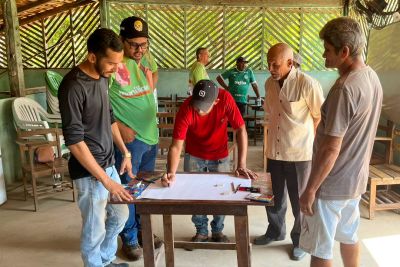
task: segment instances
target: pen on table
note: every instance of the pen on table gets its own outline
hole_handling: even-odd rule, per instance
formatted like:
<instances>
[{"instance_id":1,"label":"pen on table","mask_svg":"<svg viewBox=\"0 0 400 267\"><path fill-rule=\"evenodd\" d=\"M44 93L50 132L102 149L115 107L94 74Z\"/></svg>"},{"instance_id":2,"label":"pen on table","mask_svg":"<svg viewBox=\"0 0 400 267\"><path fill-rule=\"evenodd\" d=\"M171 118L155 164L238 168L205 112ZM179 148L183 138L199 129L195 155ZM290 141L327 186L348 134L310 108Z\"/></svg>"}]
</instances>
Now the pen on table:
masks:
<instances>
[{"instance_id":1,"label":"pen on table","mask_svg":"<svg viewBox=\"0 0 400 267\"><path fill-rule=\"evenodd\" d=\"M253 193L260 193L261 189L260 191L260 188L254 187L239 187L238 190L241 191L247 191Z\"/></svg>"},{"instance_id":2,"label":"pen on table","mask_svg":"<svg viewBox=\"0 0 400 267\"><path fill-rule=\"evenodd\" d=\"M239 184L234 192L234 193L238 193L236 192L238 191L241 184Z\"/></svg>"},{"instance_id":3,"label":"pen on table","mask_svg":"<svg viewBox=\"0 0 400 267\"><path fill-rule=\"evenodd\" d=\"M168 168L168 163L166 166L166 172L167 182L167 186L170 187L169 179Z\"/></svg>"},{"instance_id":4,"label":"pen on table","mask_svg":"<svg viewBox=\"0 0 400 267\"><path fill-rule=\"evenodd\" d=\"M167 178L167 186L170 187L170 184L168 170L166 174Z\"/></svg>"},{"instance_id":5,"label":"pen on table","mask_svg":"<svg viewBox=\"0 0 400 267\"><path fill-rule=\"evenodd\" d=\"M235 183L231 182L231 188L233 193L235 193L235 189L234 184Z\"/></svg>"}]
</instances>

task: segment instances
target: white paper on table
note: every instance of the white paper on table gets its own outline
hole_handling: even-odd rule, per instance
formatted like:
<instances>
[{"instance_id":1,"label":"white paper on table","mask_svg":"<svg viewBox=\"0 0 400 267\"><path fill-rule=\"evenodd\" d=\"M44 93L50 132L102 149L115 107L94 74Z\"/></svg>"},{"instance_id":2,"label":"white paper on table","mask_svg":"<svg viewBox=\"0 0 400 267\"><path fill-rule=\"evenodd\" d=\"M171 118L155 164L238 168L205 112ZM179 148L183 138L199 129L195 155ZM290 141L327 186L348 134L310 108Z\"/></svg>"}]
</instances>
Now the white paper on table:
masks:
<instances>
[{"instance_id":1,"label":"white paper on table","mask_svg":"<svg viewBox=\"0 0 400 267\"><path fill-rule=\"evenodd\" d=\"M235 189L240 183L240 186L251 187L251 179L238 178L230 174L214 174L204 173L188 174L176 174L176 181L169 187L163 187L159 179L155 184L150 184L138 199L158 199L181 200L244 200L248 192L242 191L233 192L231 184L233 181Z\"/></svg>"}]
</instances>

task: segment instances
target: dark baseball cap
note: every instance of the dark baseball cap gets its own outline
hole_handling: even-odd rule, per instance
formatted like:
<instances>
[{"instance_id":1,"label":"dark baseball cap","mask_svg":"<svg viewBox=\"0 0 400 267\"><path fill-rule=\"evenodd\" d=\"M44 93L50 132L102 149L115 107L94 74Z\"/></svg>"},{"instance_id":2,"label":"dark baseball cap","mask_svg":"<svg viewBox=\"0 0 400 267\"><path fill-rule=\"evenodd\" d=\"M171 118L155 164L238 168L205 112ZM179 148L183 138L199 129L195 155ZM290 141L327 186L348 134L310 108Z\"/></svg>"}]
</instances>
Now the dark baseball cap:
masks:
<instances>
[{"instance_id":1,"label":"dark baseball cap","mask_svg":"<svg viewBox=\"0 0 400 267\"><path fill-rule=\"evenodd\" d=\"M245 62L243 63L248 63L248 62L245 57L241 56L237 58L236 63Z\"/></svg>"},{"instance_id":2,"label":"dark baseball cap","mask_svg":"<svg viewBox=\"0 0 400 267\"><path fill-rule=\"evenodd\" d=\"M218 98L219 90L215 83L210 80L201 80L196 83L196 84L193 89L193 93L191 103L193 107L197 108L202 111L208 111L216 99Z\"/></svg>"},{"instance_id":3,"label":"dark baseball cap","mask_svg":"<svg viewBox=\"0 0 400 267\"><path fill-rule=\"evenodd\" d=\"M134 16L126 18L121 22L120 27L120 36L121 36L128 39L140 37L144 37L149 38L148 31L148 26L147 22L143 20L144 19L137 17Z\"/></svg>"}]
</instances>

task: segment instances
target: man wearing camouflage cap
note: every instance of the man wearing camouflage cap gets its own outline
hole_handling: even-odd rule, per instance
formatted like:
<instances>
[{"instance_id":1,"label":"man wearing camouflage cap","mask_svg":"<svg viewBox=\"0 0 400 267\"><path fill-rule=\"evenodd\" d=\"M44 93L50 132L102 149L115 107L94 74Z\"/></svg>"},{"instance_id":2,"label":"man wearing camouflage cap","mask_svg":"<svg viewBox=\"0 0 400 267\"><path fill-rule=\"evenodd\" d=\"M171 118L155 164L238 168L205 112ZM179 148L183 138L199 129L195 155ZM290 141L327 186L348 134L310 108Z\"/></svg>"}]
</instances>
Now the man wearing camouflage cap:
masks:
<instances>
[{"instance_id":1,"label":"man wearing camouflage cap","mask_svg":"<svg viewBox=\"0 0 400 267\"><path fill-rule=\"evenodd\" d=\"M124 57L115 74L111 77L109 94L111 102L121 135L125 144L132 156L132 171L135 175L141 171L154 171L156 157L158 146L158 132L156 116L156 109L153 92L153 87L152 72L141 63L142 58L148 47L148 25L143 19L133 16L125 19L121 22L120 31L120 37L123 43L124 49ZM129 218L122 232L120 233L123 243L122 249L127 258L131 260L137 260L142 256L140 225L140 215L136 214L135 205L129 203ZM119 166L125 156L120 150L115 149L116 166ZM125 184L131 182L131 178L125 174L121 174L121 182ZM158 237L155 237L155 248L161 247L162 242Z\"/></svg>"}]
</instances>

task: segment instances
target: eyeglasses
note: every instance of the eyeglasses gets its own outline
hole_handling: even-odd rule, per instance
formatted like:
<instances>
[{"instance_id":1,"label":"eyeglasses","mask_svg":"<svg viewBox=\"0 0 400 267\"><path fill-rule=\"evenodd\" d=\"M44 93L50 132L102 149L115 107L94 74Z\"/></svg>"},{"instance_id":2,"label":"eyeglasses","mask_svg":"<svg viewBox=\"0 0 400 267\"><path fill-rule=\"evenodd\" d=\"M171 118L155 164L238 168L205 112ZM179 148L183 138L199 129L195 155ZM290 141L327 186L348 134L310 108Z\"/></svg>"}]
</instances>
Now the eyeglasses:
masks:
<instances>
[{"instance_id":1,"label":"eyeglasses","mask_svg":"<svg viewBox=\"0 0 400 267\"><path fill-rule=\"evenodd\" d=\"M139 47L143 49L141 50L146 50L148 48L149 44L147 42L143 43L138 43L125 40L125 42L129 44L130 48L134 48L132 49L137 50L139 49Z\"/></svg>"}]
</instances>

